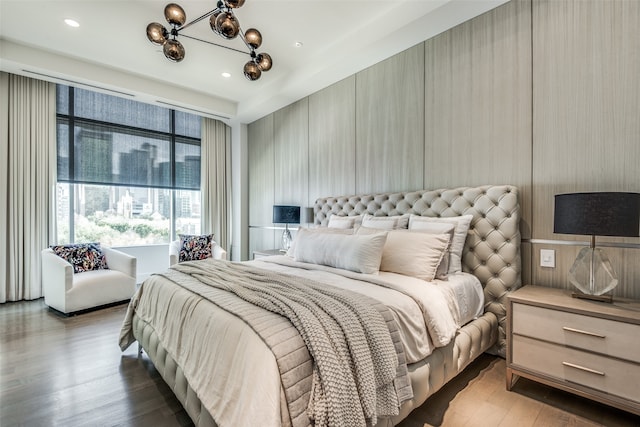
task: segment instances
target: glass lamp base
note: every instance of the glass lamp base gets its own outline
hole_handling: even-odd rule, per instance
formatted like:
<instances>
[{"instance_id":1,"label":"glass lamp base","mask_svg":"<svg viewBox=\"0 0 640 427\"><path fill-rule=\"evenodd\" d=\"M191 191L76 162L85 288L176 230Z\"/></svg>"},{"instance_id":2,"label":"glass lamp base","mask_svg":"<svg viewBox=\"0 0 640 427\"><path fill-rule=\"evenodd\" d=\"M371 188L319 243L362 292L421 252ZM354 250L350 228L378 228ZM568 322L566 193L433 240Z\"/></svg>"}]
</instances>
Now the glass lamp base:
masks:
<instances>
[{"instance_id":1,"label":"glass lamp base","mask_svg":"<svg viewBox=\"0 0 640 427\"><path fill-rule=\"evenodd\" d=\"M282 250L287 251L288 251L291 245L292 239L291 233L290 232L288 228L285 228L282 235Z\"/></svg>"},{"instance_id":2,"label":"glass lamp base","mask_svg":"<svg viewBox=\"0 0 640 427\"><path fill-rule=\"evenodd\" d=\"M618 278L608 258L604 252L598 248L593 248L590 247L581 249L576 259L569 272L569 282L583 293L589 295L601 295L614 289L618 283Z\"/></svg>"}]
</instances>

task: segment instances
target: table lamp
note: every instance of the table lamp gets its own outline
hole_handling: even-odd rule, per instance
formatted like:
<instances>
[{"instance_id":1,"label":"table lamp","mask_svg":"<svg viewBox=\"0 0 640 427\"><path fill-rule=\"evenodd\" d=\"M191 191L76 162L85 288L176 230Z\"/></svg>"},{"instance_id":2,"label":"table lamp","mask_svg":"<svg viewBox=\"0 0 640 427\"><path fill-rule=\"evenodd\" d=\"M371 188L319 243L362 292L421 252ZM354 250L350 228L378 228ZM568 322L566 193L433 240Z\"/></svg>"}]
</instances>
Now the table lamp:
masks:
<instances>
[{"instance_id":1,"label":"table lamp","mask_svg":"<svg viewBox=\"0 0 640 427\"><path fill-rule=\"evenodd\" d=\"M282 250L287 251L291 244L292 239L291 234L288 228L288 224L300 224L300 206L273 205L273 224L285 224L285 229L282 235Z\"/></svg>"},{"instance_id":2,"label":"table lamp","mask_svg":"<svg viewBox=\"0 0 640 427\"><path fill-rule=\"evenodd\" d=\"M573 293L575 297L611 302L613 297L602 295L614 289L618 282L617 276L606 254L594 244L597 236L640 237L640 193L614 192L590 192L586 193L555 194L554 233L566 234L591 235L590 246L581 249L574 263L569 272L569 281L582 293Z\"/></svg>"}]
</instances>

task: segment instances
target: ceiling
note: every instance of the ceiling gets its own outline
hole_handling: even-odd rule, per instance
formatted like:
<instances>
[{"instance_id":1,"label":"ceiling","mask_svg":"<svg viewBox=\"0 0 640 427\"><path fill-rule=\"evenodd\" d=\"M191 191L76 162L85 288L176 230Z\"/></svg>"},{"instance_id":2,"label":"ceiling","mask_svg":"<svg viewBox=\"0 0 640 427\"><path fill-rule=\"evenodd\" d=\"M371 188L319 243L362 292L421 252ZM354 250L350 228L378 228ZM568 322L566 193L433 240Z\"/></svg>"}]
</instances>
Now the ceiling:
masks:
<instances>
[{"instance_id":1,"label":"ceiling","mask_svg":"<svg viewBox=\"0 0 640 427\"><path fill-rule=\"evenodd\" d=\"M263 43L257 52L267 52L273 57L273 68L253 83L243 76L242 70L248 55L186 38L179 38L186 50L185 60L177 64L164 58L161 48L148 42L145 32L147 24L155 21L165 25L163 10L168 0L0 0L0 70L55 81L87 86L124 96L132 96L145 102L159 102L197 111L233 123L248 123L491 9L508 0L249 0L235 12L243 30L254 27L262 33ZM207 19L184 30L184 34L246 51L240 39L228 41L212 33ZM178 0L189 21L215 8L215 1ZM68 27L63 21L71 17L81 25L77 28ZM222 77L223 72L231 73L231 77Z\"/></svg>"}]
</instances>

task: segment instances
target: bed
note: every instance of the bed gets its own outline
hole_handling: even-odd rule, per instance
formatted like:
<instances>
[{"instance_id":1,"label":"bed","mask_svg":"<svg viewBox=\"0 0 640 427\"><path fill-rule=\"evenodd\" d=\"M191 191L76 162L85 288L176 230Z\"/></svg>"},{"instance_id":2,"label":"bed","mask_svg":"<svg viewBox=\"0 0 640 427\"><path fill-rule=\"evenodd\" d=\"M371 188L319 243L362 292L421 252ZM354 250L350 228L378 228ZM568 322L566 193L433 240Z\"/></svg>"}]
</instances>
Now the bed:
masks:
<instances>
[{"instance_id":1,"label":"bed","mask_svg":"<svg viewBox=\"0 0 640 427\"><path fill-rule=\"evenodd\" d=\"M392 337L381 345L396 351L398 366L393 368L392 388L401 404L393 413L382 410L372 419L380 426L394 426L485 351L505 356L505 299L508 292L520 287L520 213L517 188L509 185L488 186L323 198L317 200L314 207L316 227L325 227L333 220L366 217L371 219L427 217L448 219L471 216L460 258L462 271L427 286L416 286L418 279L391 272L372 274L321 265L288 256L279 256L243 263L229 263L225 261L197 261L152 277L145 282L131 301L121 334L120 346L124 349L135 340L143 348L197 426L254 425L309 425L307 406L326 409L331 401L317 385L318 365L338 367L326 361L312 344L308 349L298 343L307 341L308 333L300 332L301 337L293 337L280 320L285 317L267 310L261 311L238 306L241 292L227 297L227 287L236 282L258 287L256 281L271 281L291 286L303 283L321 290L320 301L337 291L322 284L328 281L342 292L362 292L362 305L378 310L384 320L374 325ZM370 403L369 393L360 394L363 405L383 406L385 393L376 388L378 400ZM313 409L317 424L339 425L340 415L328 422L322 411ZM441 315L444 323L421 320L414 310ZM435 304L407 304L422 297L411 295L417 287L427 301L446 298ZM271 305L271 289L267 297L256 301L257 305ZM449 320L442 307L448 305L457 308ZM391 370L388 366L374 371L376 378ZM372 231L366 246L370 247L379 234ZM373 351L377 363L382 367L384 358ZM312 352L318 361L306 362ZM291 297L304 290L292 290Z\"/></svg>"}]
</instances>

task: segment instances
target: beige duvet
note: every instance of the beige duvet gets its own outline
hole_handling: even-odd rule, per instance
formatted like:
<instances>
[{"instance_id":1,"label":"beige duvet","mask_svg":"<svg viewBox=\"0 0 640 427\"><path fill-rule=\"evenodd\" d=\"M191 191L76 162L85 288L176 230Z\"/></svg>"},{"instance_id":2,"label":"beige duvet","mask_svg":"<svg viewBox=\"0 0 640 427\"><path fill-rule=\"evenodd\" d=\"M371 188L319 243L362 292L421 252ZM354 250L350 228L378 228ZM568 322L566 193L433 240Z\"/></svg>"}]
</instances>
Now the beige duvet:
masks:
<instances>
[{"instance_id":1,"label":"beige duvet","mask_svg":"<svg viewBox=\"0 0 640 427\"><path fill-rule=\"evenodd\" d=\"M220 426L254 425L259 420L261 426L289 425L289 413L284 403L282 383L274 355L265 343L244 321L187 290L176 286L161 276L152 276L141 287L132 300L122 332L120 347L126 348L132 341L130 322L133 314L152 326L171 355L182 367L189 382L204 405ZM286 257L272 257L264 261L251 262L261 268L298 275L364 293L383 302L391 308L400 330L409 363L425 358L434 347L445 346L453 337L457 329L459 313L455 296L447 287L401 277L365 275L306 264L295 263Z\"/></svg>"}]
</instances>

